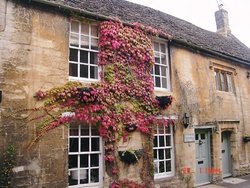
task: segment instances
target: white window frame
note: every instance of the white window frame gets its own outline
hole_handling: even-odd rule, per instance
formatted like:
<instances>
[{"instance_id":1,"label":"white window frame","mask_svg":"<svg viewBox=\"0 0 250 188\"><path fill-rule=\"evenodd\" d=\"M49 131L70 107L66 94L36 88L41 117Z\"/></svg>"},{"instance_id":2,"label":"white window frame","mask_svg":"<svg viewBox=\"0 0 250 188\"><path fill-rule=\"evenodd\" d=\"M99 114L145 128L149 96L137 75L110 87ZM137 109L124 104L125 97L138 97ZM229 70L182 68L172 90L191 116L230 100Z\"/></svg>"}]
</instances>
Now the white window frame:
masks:
<instances>
[{"instance_id":1,"label":"white window frame","mask_svg":"<svg viewBox=\"0 0 250 188\"><path fill-rule=\"evenodd\" d=\"M233 72L228 71L219 69L215 68L217 69L214 69L214 73L216 88L217 91L219 91L233 93L235 89L234 88L234 79L233 74L234 76Z\"/></svg>"},{"instance_id":2,"label":"white window frame","mask_svg":"<svg viewBox=\"0 0 250 188\"><path fill-rule=\"evenodd\" d=\"M97 55L97 64L95 65L90 63L90 52L98 53L98 52L98 50L95 50L91 49L91 39L95 39L99 41L99 36L92 36L91 33L91 26L94 26L98 28L98 25L96 24L92 24L83 22L75 21L77 20L72 20L70 23L69 45L69 57L68 62L69 60L69 67L71 62L71 64L77 64L78 77L69 75L69 80L74 81L94 82L101 80L100 79L100 74L101 68L102 67L98 66L98 54ZM80 65L84 65L88 66L88 78L82 77L80 77ZM77 62L75 61L70 61L70 49L73 49L78 50L78 58ZM83 51L88 52L88 61L87 63L83 62L80 62L80 51ZM82 35L84 37L88 37L89 41L89 47L87 48L81 47L81 39ZM90 69L91 65L93 67L97 67L98 71L97 72L97 79L95 78L90 78ZM77 35L78 37L78 47L71 45L71 35ZM89 31L88 35L81 33L82 24L83 25L88 25ZM72 22L74 22L78 23L78 33L72 31Z\"/></svg>"},{"instance_id":3,"label":"white window frame","mask_svg":"<svg viewBox=\"0 0 250 188\"><path fill-rule=\"evenodd\" d=\"M170 91L170 73L169 58L169 54L168 50L167 41L163 40L155 39L156 40L152 40L153 51L154 53L154 57L155 59L155 55L158 53L160 57L160 61L158 64L156 61L151 71L151 74L153 78L154 82L154 86L155 90ZM160 75L155 76L155 66L160 66ZM160 79L160 85L162 86L158 87L156 85L156 77L159 77ZM162 55L166 57L166 65L162 64ZM159 51L155 51L154 47L154 43L158 43L158 45ZM166 69L166 75L162 75L162 71L161 67L165 67ZM166 87L163 87L162 78L166 78ZM161 44L165 45L166 48L165 49L163 53L161 50Z\"/></svg>"},{"instance_id":4,"label":"white window frame","mask_svg":"<svg viewBox=\"0 0 250 188\"><path fill-rule=\"evenodd\" d=\"M69 168L68 166L68 176L72 175L71 171L77 170L78 171L78 175L76 176L80 177L80 170L87 170L86 174L87 173L89 173L87 177L88 178L88 182L91 182L90 175L91 171L89 170L94 169L98 169L99 173L99 181L97 182L82 184L80 184L80 178L77 179L77 185L70 185L67 187L72 188L82 188L86 187L101 188L103 187L103 150L102 137L98 135L92 135L91 132L94 129L90 127L92 126L90 125L84 124L80 125L71 125L69 126L68 137L68 156L73 155L77 155L77 167L75 168ZM78 152L70 152L70 138L78 138ZM81 151L81 138L89 138L89 151ZM99 138L99 151L90 151L91 149L91 139L93 138ZM91 154L99 154L99 165L97 166L91 167L91 160L90 158ZM88 155L88 163L87 167L80 167L80 155L84 155L82 154ZM88 127L89 133L89 135L81 135L81 128L83 127ZM75 130L76 126L78 131L78 135L74 136L70 135L70 130L73 126ZM98 131L98 129L95 130Z\"/></svg>"},{"instance_id":5,"label":"white window frame","mask_svg":"<svg viewBox=\"0 0 250 188\"><path fill-rule=\"evenodd\" d=\"M173 177L175 173L175 161L174 150L173 133L173 127L172 125L168 125L168 127L162 125L164 128L164 133L159 133L159 126L158 124L155 128L154 140L156 137L157 139L158 146L156 148L154 143L153 152L157 151L157 158L154 158L155 171L156 169L160 170L159 169L158 165L160 161L171 161L171 171L166 171L166 168L164 172L154 172L154 178L155 180L164 178ZM171 157L168 159L165 158L166 153L164 151L164 159L159 159L159 150L162 149L170 149L170 151ZM159 146L159 140L160 136L164 136L164 146ZM170 136L170 146L166 146L166 136ZM166 133L165 131L167 127L168 128L170 129L170 133ZM165 167L165 164L164 165Z\"/></svg>"}]
</instances>

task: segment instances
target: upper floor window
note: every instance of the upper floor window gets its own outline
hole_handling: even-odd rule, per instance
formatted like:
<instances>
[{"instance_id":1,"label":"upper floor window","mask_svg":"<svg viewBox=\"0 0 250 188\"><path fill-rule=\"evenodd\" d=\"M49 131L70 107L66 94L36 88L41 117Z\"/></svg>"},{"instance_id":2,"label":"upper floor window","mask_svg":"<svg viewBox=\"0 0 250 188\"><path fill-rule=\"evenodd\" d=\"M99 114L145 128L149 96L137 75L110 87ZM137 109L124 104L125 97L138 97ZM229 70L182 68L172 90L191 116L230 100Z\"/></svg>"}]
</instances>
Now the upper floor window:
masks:
<instances>
[{"instance_id":1,"label":"upper floor window","mask_svg":"<svg viewBox=\"0 0 250 188\"><path fill-rule=\"evenodd\" d=\"M152 76L154 80L155 89L156 88L166 89L169 90L170 88L170 82L169 69L169 65L167 47L166 42L160 42L154 41L153 43L155 62L155 64L152 70L151 71Z\"/></svg>"},{"instance_id":2,"label":"upper floor window","mask_svg":"<svg viewBox=\"0 0 250 188\"><path fill-rule=\"evenodd\" d=\"M68 148L69 152L68 157L69 179L69 187L84 187L102 187L103 169L102 163L103 159L102 154L102 140L97 129L95 129L89 125L71 125L69 129L69 146Z\"/></svg>"},{"instance_id":3,"label":"upper floor window","mask_svg":"<svg viewBox=\"0 0 250 188\"><path fill-rule=\"evenodd\" d=\"M171 176L175 175L174 174L174 163L173 144L173 129L172 125L167 127L162 125L163 126L158 126L155 128L154 141L154 149L153 147L154 153L154 162L155 170L154 175L156 179L159 178L163 178Z\"/></svg>"},{"instance_id":4,"label":"upper floor window","mask_svg":"<svg viewBox=\"0 0 250 188\"><path fill-rule=\"evenodd\" d=\"M235 91L234 90L233 77L233 73L218 69L216 69L214 70L216 85L216 89L220 91L231 92Z\"/></svg>"},{"instance_id":5,"label":"upper floor window","mask_svg":"<svg viewBox=\"0 0 250 188\"><path fill-rule=\"evenodd\" d=\"M97 55L98 51L98 29L97 25L87 24L88 23L83 23L76 21L72 21L70 26L70 30L69 63L69 75L70 79L85 80L91 81L98 80L99 76L98 65L98 59Z\"/></svg>"}]
</instances>

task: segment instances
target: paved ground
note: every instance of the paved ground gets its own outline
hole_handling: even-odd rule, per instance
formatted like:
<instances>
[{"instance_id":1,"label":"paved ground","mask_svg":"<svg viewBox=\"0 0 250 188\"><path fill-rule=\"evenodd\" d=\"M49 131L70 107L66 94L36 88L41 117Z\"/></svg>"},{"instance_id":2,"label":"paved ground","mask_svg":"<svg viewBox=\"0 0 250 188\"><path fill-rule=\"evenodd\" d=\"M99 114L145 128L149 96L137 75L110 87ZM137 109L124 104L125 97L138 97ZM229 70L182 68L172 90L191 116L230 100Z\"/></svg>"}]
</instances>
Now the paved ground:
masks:
<instances>
[{"instance_id":1,"label":"paved ground","mask_svg":"<svg viewBox=\"0 0 250 188\"><path fill-rule=\"evenodd\" d=\"M250 188L250 175L246 175L248 176L244 176L233 178L234 177L225 178L223 181L223 183L218 184L214 185L216 184L211 184L199 187L200 188Z\"/></svg>"}]
</instances>

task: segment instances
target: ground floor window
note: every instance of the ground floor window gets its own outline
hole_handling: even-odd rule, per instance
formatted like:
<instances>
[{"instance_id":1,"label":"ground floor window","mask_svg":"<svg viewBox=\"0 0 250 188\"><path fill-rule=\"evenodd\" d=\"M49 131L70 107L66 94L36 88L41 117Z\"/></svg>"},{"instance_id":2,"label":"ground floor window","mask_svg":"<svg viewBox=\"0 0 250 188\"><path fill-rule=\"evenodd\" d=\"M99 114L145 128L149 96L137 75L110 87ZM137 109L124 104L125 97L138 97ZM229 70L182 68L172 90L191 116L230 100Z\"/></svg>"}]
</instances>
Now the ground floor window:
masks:
<instances>
[{"instance_id":1,"label":"ground floor window","mask_svg":"<svg viewBox=\"0 0 250 188\"><path fill-rule=\"evenodd\" d=\"M82 124L80 125L71 125L69 129L69 142L68 140L69 146L68 162L69 172L68 170L69 178L69 187L102 187L103 168L102 163L103 159L102 154L102 140L97 129L91 127L91 125Z\"/></svg>"},{"instance_id":2,"label":"ground floor window","mask_svg":"<svg viewBox=\"0 0 250 188\"><path fill-rule=\"evenodd\" d=\"M154 149L153 147L154 153L154 163L155 171L154 173L155 179L167 177L175 175L174 174L174 160L173 141L173 128L174 127L170 126L167 127L163 125L161 126L156 126L155 130L154 139Z\"/></svg>"}]
</instances>

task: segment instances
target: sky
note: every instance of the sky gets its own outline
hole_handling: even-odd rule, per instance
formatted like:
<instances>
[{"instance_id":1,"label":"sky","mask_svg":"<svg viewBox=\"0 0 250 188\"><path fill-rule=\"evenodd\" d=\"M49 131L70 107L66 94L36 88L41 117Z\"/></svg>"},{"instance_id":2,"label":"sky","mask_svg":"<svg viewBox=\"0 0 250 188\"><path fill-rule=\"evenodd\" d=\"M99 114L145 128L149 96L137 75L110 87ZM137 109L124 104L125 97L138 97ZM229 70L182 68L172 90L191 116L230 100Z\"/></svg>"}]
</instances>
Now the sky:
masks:
<instances>
[{"instance_id":1,"label":"sky","mask_svg":"<svg viewBox=\"0 0 250 188\"><path fill-rule=\"evenodd\" d=\"M218 3L223 4L223 8L228 11L229 21L230 28L233 35L235 36L242 42L250 48L250 0L127 0L135 3L144 5L166 13L184 20L190 22L195 25L207 30L211 31L216 32L216 26L214 13L218 10Z\"/></svg>"}]
</instances>

